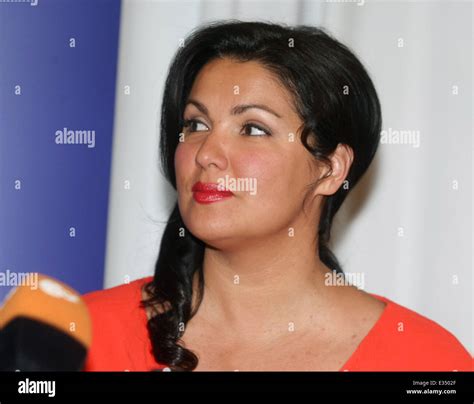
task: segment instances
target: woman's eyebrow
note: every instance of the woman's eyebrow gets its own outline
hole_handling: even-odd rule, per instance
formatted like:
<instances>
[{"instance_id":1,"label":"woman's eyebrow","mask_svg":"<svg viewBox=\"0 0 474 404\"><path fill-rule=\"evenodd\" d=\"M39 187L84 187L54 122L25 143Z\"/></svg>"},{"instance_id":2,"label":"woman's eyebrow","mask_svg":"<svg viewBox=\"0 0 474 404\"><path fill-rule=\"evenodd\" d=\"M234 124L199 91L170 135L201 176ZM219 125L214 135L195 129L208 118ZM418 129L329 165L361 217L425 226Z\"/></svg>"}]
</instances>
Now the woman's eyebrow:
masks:
<instances>
[{"instance_id":1,"label":"woman's eyebrow","mask_svg":"<svg viewBox=\"0 0 474 404\"><path fill-rule=\"evenodd\" d=\"M244 112L249 109L255 108L257 109L261 109L272 114L281 119L281 115L276 112L267 106L262 104L241 104L243 105L238 105L233 107L230 114L235 115L240 114Z\"/></svg>"},{"instance_id":2,"label":"woman's eyebrow","mask_svg":"<svg viewBox=\"0 0 474 404\"><path fill-rule=\"evenodd\" d=\"M246 110L254 108L256 109L260 109L272 114L277 117L281 119L282 116L269 107L265 105L261 104L243 104L234 106L231 110L231 115L236 115L244 113ZM188 99L186 105L191 104L195 106L199 111L208 116L209 116L209 112L205 105L198 101L193 99Z\"/></svg>"}]
</instances>

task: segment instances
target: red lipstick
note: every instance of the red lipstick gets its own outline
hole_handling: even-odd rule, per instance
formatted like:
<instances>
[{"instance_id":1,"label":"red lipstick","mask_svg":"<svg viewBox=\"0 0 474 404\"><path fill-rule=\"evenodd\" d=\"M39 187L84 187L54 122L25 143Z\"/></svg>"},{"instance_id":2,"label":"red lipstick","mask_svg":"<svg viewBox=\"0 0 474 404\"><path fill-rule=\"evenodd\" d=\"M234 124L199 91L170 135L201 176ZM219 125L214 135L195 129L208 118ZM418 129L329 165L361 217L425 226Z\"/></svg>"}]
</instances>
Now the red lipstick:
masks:
<instances>
[{"instance_id":1,"label":"red lipstick","mask_svg":"<svg viewBox=\"0 0 474 404\"><path fill-rule=\"evenodd\" d=\"M220 191L217 183L203 183L199 181L193 185L192 190L194 199L199 203L206 204L216 202L234 195L231 191L221 190Z\"/></svg>"}]
</instances>

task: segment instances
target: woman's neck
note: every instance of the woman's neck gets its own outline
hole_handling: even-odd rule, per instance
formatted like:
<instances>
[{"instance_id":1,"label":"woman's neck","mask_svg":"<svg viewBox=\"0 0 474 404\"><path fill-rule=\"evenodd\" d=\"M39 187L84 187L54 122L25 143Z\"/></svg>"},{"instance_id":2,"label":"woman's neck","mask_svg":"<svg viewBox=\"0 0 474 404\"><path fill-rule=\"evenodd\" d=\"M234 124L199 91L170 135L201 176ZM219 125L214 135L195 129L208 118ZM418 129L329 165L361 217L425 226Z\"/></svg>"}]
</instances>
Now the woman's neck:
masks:
<instances>
[{"instance_id":1,"label":"woman's neck","mask_svg":"<svg viewBox=\"0 0 474 404\"><path fill-rule=\"evenodd\" d=\"M219 331L229 335L235 334L241 341L243 336L253 340L262 338L262 340L275 339L288 334L288 330L295 329L314 328L314 321L324 323L327 318L327 309L332 292L325 284L326 276L330 271L318 258L316 249L305 243L287 238L278 240L274 237L263 242L253 242L251 247L222 251L206 247L203 266L205 284L203 300L197 315ZM322 313L319 320L314 318L314 313Z\"/></svg>"}]
</instances>

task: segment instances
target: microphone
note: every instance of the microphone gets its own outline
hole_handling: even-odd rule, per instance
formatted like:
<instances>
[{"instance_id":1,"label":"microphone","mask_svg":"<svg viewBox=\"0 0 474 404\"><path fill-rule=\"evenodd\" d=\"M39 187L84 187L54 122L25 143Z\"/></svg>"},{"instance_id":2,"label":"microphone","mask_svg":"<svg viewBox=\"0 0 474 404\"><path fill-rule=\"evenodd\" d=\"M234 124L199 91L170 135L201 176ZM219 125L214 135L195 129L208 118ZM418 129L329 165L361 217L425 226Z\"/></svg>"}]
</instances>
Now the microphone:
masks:
<instances>
[{"instance_id":1,"label":"microphone","mask_svg":"<svg viewBox=\"0 0 474 404\"><path fill-rule=\"evenodd\" d=\"M37 278L36 287L23 285L12 289L5 299L4 304L0 309L0 371L79 371L83 369L92 337L91 322L87 307L78 293L60 281L45 275L34 273Z\"/></svg>"}]
</instances>

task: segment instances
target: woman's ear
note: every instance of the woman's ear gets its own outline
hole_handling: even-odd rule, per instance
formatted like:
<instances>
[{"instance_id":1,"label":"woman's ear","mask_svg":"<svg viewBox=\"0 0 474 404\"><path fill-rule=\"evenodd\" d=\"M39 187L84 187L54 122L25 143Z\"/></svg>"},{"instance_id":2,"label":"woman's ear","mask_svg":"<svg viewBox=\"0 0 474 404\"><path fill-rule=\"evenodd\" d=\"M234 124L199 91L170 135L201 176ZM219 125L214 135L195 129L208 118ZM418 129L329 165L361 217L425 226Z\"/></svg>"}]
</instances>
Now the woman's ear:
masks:
<instances>
[{"instance_id":1,"label":"woman's ear","mask_svg":"<svg viewBox=\"0 0 474 404\"><path fill-rule=\"evenodd\" d=\"M319 179L318 184L314 190L314 196L319 195L332 195L339 189L346 178L354 158L354 154L352 148L345 144L339 143L336 149L328 158L330 161L331 167L326 166L323 170Z\"/></svg>"}]
</instances>

